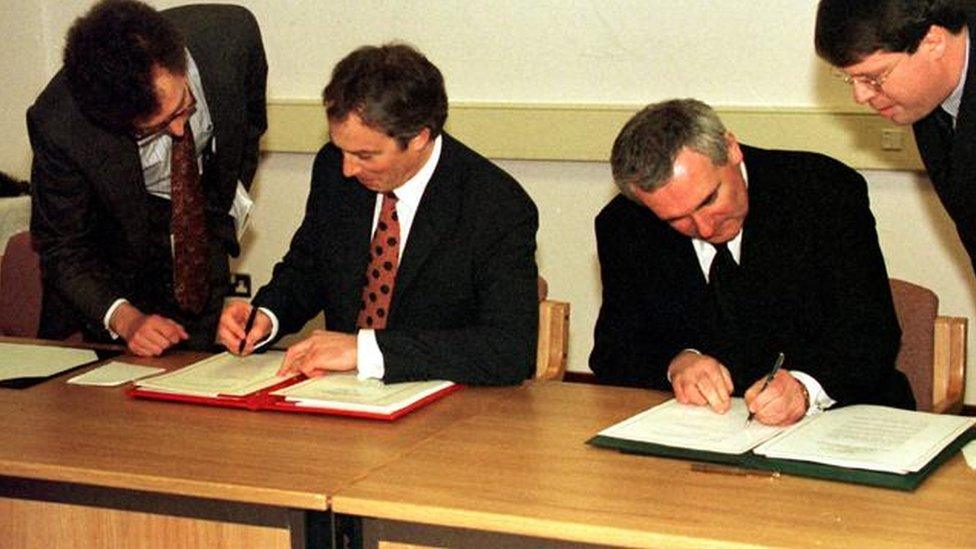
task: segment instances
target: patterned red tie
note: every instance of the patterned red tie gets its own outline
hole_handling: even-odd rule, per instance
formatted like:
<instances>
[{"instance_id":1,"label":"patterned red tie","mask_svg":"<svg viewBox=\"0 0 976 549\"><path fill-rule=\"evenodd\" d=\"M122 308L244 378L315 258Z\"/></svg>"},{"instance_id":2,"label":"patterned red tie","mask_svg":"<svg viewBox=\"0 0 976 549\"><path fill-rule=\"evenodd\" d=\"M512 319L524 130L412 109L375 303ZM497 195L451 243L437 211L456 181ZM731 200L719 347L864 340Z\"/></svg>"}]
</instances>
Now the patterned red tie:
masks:
<instances>
[{"instance_id":1,"label":"patterned red tie","mask_svg":"<svg viewBox=\"0 0 976 549\"><path fill-rule=\"evenodd\" d=\"M202 311L208 296L208 240L205 222L204 201L193 135L188 121L181 139L174 136L171 157L171 229L173 236L174 256L173 261L174 295L181 309L195 314Z\"/></svg>"},{"instance_id":2,"label":"patterned red tie","mask_svg":"<svg viewBox=\"0 0 976 549\"><path fill-rule=\"evenodd\" d=\"M397 197L391 192L386 192L384 196L378 221L370 247L370 263L367 269L360 310L357 322L358 327L366 329L384 329L389 315L389 311L399 259L400 229L396 208Z\"/></svg>"}]
</instances>

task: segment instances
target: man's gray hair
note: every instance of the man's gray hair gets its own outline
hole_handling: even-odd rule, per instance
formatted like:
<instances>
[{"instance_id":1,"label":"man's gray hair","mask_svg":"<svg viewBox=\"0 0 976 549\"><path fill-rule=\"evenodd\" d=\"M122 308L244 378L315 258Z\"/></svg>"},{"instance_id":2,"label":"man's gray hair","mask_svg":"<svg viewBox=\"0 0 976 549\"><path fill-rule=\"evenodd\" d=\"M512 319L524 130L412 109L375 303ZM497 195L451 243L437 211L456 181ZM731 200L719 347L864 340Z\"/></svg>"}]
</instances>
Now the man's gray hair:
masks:
<instances>
[{"instance_id":1,"label":"man's gray hair","mask_svg":"<svg viewBox=\"0 0 976 549\"><path fill-rule=\"evenodd\" d=\"M621 192L630 199L635 200L634 187L650 192L663 186L673 175L673 166L678 154L686 147L707 157L717 166L726 164L728 160L727 130L712 108L700 101L693 99L675 99L647 106L632 117L625 125L615 140L611 155L611 162L613 177Z\"/></svg>"}]
</instances>

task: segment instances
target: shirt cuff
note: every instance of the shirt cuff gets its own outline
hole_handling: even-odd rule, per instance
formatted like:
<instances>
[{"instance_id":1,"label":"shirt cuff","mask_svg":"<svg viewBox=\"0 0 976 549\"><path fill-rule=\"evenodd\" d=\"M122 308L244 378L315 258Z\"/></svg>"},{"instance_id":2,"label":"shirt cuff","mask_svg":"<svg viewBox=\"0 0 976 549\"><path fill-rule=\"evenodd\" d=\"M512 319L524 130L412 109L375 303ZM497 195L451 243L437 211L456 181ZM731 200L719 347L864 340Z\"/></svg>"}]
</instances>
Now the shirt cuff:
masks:
<instances>
[{"instance_id":1,"label":"shirt cuff","mask_svg":"<svg viewBox=\"0 0 976 549\"><path fill-rule=\"evenodd\" d=\"M367 329L358 330L357 337L357 359L358 379L362 380L373 379L377 379L382 380L385 374L385 365L383 356L375 336L375 330Z\"/></svg>"},{"instance_id":2,"label":"shirt cuff","mask_svg":"<svg viewBox=\"0 0 976 549\"><path fill-rule=\"evenodd\" d=\"M810 400L809 406L806 412L806 416L815 415L833 406L836 402L825 391L820 383L810 375L800 371L792 370L789 373L801 383L802 383L807 390Z\"/></svg>"},{"instance_id":3,"label":"shirt cuff","mask_svg":"<svg viewBox=\"0 0 976 549\"><path fill-rule=\"evenodd\" d=\"M108 309L103 318L103 325L113 340L118 339L120 336L110 328L110 321L115 311L123 304L128 303L128 301L124 298L118 298L113 303Z\"/></svg>"},{"instance_id":4,"label":"shirt cuff","mask_svg":"<svg viewBox=\"0 0 976 549\"><path fill-rule=\"evenodd\" d=\"M699 355L703 355L699 350L692 348L686 348L679 352L675 357L679 355L684 352L690 352ZM670 368L666 372L666 376L669 383L671 383L671 375ZM672 362L674 358L673 356ZM670 366L670 362L669 365Z\"/></svg>"},{"instance_id":5,"label":"shirt cuff","mask_svg":"<svg viewBox=\"0 0 976 549\"><path fill-rule=\"evenodd\" d=\"M254 345L254 350L261 348L269 342L274 340L279 330L279 322L275 314L270 310L264 307L259 307L258 310L268 316L272 324L271 330L268 336L263 340Z\"/></svg>"},{"instance_id":6,"label":"shirt cuff","mask_svg":"<svg viewBox=\"0 0 976 549\"><path fill-rule=\"evenodd\" d=\"M234 199L228 212L232 216L235 226L236 236L241 239L241 237L248 223L249 217L253 207L253 202L242 182L238 180Z\"/></svg>"}]
</instances>

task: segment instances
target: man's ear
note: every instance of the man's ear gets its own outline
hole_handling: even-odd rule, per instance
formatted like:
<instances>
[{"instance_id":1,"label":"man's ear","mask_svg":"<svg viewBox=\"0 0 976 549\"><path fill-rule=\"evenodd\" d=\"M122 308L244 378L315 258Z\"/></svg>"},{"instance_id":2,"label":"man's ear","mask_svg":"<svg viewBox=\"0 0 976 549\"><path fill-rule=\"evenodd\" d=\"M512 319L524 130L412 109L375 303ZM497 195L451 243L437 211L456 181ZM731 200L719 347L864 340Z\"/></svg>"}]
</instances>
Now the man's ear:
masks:
<instances>
[{"instance_id":1,"label":"man's ear","mask_svg":"<svg viewBox=\"0 0 976 549\"><path fill-rule=\"evenodd\" d=\"M936 25L931 25L928 31L919 43L918 50L923 52L932 59L939 59L945 55L948 46L949 32L946 28Z\"/></svg>"},{"instance_id":2,"label":"man's ear","mask_svg":"<svg viewBox=\"0 0 976 549\"><path fill-rule=\"evenodd\" d=\"M737 139L732 132L727 132L725 136L727 147L727 155L728 159L727 163L734 166L739 165L743 159L743 155Z\"/></svg>"},{"instance_id":3,"label":"man's ear","mask_svg":"<svg viewBox=\"0 0 976 549\"><path fill-rule=\"evenodd\" d=\"M430 128L425 127L408 142L408 146L411 150L418 151L422 150L432 141Z\"/></svg>"}]
</instances>

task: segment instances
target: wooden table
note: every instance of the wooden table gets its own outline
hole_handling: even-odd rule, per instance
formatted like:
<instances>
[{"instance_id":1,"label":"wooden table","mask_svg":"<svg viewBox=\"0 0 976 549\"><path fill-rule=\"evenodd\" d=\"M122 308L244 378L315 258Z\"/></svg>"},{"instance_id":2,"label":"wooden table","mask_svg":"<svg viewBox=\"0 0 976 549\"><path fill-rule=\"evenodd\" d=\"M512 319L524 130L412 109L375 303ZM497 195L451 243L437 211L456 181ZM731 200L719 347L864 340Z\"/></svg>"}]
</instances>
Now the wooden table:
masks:
<instances>
[{"instance_id":1,"label":"wooden table","mask_svg":"<svg viewBox=\"0 0 976 549\"><path fill-rule=\"evenodd\" d=\"M594 433L668 397L640 390L562 383L533 385L484 410L451 425L405 455L341 491L331 500L335 512L384 520L367 520L367 530L378 531L377 539L415 543L442 543L449 536L442 527L471 529L456 539L475 540L474 530L587 543L645 546L756 545L801 546L915 546L963 547L976 545L976 473L968 468L961 456L956 456L911 493L793 477L736 476L692 471L689 462L623 454L583 444ZM425 538L428 532L436 532L436 539Z\"/></svg>"},{"instance_id":2,"label":"wooden table","mask_svg":"<svg viewBox=\"0 0 976 549\"><path fill-rule=\"evenodd\" d=\"M331 495L410 450L449 425L489 408L492 402L519 389L468 388L391 423L329 416L246 411L127 398L122 389L69 385L63 382L77 371L24 390L0 389L0 416L5 419L0 435L0 546L45 547L91 545L113 546L112 536L139 541L115 546L137 547L236 546L235 539L250 547L292 547L304 545L308 513L327 511ZM179 354L146 363L176 367L204 355Z\"/></svg>"}]
</instances>

